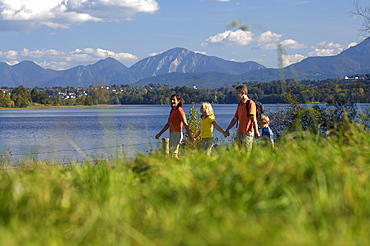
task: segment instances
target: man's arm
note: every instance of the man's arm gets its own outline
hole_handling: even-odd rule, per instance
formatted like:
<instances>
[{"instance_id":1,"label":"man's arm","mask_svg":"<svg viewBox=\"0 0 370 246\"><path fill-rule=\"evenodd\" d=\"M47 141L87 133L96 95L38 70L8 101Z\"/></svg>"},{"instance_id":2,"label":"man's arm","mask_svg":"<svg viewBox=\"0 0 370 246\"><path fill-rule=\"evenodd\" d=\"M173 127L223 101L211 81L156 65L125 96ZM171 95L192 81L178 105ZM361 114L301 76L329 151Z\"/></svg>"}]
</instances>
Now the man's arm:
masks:
<instances>
[{"instance_id":1,"label":"man's arm","mask_svg":"<svg viewBox=\"0 0 370 246\"><path fill-rule=\"evenodd\" d=\"M255 133L255 137L257 138L261 137L260 136L258 129L258 126L256 114L257 112L256 105L251 99L249 99L247 105L247 112L250 112L249 117L252 117L253 129L253 130ZM254 106L251 106L250 103L252 101ZM251 109L252 107L252 111Z\"/></svg>"},{"instance_id":2,"label":"man's arm","mask_svg":"<svg viewBox=\"0 0 370 246\"><path fill-rule=\"evenodd\" d=\"M251 115L253 123L253 127L255 134L256 138L259 138L260 136L258 129L258 125L256 116L255 115Z\"/></svg>"},{"instance_id":3,"label":"man's arm","mask_svg":"<svg viewBox=\"0 0 370 246\"><path fill-rule=\"evenodd\" d=\"M235 125L238 120L237 118L233 117L233 118L230 122L228 127L226 128L225 132L228 137L230 135L229 130Z\"/></svg>"}]
</instances>

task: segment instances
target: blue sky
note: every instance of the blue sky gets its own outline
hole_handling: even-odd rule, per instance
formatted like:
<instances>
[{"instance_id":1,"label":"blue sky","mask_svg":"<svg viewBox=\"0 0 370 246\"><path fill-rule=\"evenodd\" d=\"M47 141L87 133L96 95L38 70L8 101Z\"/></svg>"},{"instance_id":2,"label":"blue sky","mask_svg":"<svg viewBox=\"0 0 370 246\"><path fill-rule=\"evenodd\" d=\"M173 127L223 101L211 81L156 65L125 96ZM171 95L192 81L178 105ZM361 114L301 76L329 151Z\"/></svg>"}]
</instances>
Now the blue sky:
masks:
<instances>
[{"instance_id":1,"label":"blue sky","mask_svg":"<svg viewBox=\"0 0 370 246\"><path fill-rule=\"evenodd\" d=\"M254 61L269 67L278 67L278 62L276 44L281 43L284 49L283 56L284 65L289 65L310 56L321 56L336 55L345 49L362 41L360 30L364 19L352 14L355 10L354 3L357 2L362 7L370 6L369 0L210 0L0 0L0 62L6 62L11 65L26 60L34 61L42 67L63 70L79 65L89 65L107 57L113 57L129 67L140 60L176 47L180 47L211 56L216 56L227 60L240 61ZM227 27L234 21L240 21L242 26L247 25L248 29L244 31Z\"/></svg>"}]
</instances>

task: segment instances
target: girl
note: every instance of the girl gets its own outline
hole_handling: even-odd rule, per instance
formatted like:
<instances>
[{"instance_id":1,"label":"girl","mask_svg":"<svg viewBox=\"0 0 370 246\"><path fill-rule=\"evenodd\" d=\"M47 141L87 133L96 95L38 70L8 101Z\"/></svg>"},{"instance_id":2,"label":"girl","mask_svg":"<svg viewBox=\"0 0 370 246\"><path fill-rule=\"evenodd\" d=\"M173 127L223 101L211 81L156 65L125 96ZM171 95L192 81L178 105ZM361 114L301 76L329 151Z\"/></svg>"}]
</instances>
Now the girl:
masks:
<instances>
[{"instance_id":1,"label":"girl","mask_svg":"<svg viewBox=\"0 0 370 246\"><path fill-rule=\"evenodd\" d=\"M154 138L159 139L162 134L169 128L170 130L169 144L169 148L170 152L174 158L178 159L178 155L179 145L183 138L182 127L184 126L190 139L193 140L190 129L187 122L185 113L181 106L182 106L182 102L181 97L177 94L171 95L171 99L170 106L171 104L171 109L168 121L161 131Z\"/></svg>"},{"instance_id":2,"label":"girl","mask_svg":"<svg viewBox=\"0 0 370 246\"><path fill-rule=\"evenodd\" d=\"M200 127L198 131L194 137L194 140L200 136L198 135L201 135L202 141L201 145L201 149L206 151L207 155L210 155L212 147L213 147L214 140L213 133L213 127L214 127L221 133L226 137L227 135L225 131L216 123L214 114L213 109L210 103L206 102L202 102L201 104L200 111L201 114Z\"/></svg>"}]
</instances>

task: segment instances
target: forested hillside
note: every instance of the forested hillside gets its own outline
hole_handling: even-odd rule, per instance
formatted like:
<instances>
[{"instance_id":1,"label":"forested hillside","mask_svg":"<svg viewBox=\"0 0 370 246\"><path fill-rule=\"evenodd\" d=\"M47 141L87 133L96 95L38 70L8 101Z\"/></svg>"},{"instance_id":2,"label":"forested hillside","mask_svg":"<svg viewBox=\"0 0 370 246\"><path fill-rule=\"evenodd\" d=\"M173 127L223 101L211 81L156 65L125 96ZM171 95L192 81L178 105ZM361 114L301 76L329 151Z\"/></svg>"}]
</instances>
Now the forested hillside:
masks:
<instances>
[{"instance_id":1,"label":"forested hillside","mask_svg":"<svg viewBox=\"0 0 370 246\"><path fill-rule=\"evenodd\" d=\"M40 88L36 87L31 89L23 86L19 86L15 88L3 88L0 94L0 107L25 107L36 104L53 105L69 105L67 106L80 105L113 104L168 104L170 95L176 93L180 94L186 103L199 103L203 101L222 104L238 103L234 94L234 89L237 84L213 89L209 88L201 88L180 86L172 87L167 85L149 84L149 85L137 87L126 85L101 86L84 88L66 87ZM245 82L249 90L249 96L264 103L284 103L284 98L287 93L294 95L300 103L322 102L326 102L338 96L349 102L364 103L370 103L370 74L364 75L355 75L344 79L310 80L297 81L295 80L277 80L270 83L254 82Z\"/></svg>"}]
</instances>

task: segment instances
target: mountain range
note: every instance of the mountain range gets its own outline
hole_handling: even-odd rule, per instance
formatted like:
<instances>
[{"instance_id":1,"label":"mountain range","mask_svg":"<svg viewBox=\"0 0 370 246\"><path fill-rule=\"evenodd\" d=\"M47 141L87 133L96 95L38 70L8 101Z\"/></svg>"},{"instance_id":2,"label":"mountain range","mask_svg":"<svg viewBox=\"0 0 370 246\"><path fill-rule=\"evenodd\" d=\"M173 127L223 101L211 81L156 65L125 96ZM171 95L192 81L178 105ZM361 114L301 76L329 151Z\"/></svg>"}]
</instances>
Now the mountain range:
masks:
<instances>
[{"instance_id":1,"label":"mountain range","mask_svg":"<svg viewBox=\"0 0 370 246\"><path fill-rule=\"evenodd\" d=\"M129 84L135 86L140 86L150 84L167 84L173 86L196 86L200 88L214 88L249 81L269 82L273 80L290 78L300 80L305 79L318 80L337 77L341 78L348 75L370 73L370 39L368 38L359 44L348 49L335 56L319 57L310 57L281 69L268 68L253 61L241 62L229 61L216 57L190 51L183 48L174 48L160 54L146 58L129 67L112 58L107 58L91 65L74 67L67 70L58 71L50 69L45 69L31 61L24 61L11 66L4 62L0 62L0 86L13 87L23 85L28 88L62 86L86 87L94 85Z\"/></svg>"}]
</instances>

